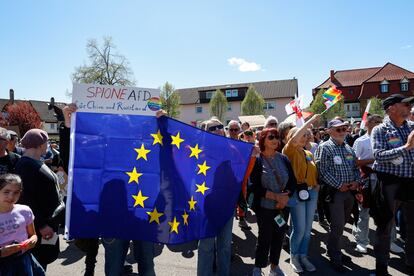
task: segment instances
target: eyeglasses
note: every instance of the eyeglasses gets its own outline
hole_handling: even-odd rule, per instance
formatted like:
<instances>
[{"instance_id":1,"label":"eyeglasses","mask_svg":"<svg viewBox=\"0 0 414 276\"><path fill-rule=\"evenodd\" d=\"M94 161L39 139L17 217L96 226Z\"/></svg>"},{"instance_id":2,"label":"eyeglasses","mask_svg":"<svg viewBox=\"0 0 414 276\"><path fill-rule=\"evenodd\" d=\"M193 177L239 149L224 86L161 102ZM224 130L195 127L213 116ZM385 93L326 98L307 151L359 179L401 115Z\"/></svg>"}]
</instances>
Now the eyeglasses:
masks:
<instances>
[{"instance_id":1,"label":"eyeglasses","mask_svg":"<svg viewBox=\"0 0 414 276\"><path fill-rule=\"evenodd\" d=\"M208 131L212 132L217 130L221 130L223 129L223 125L216 125L214 126L210 126L208 129Z\"/></svg>"},{"instance_id":2,"label":"eyeglasses","mask_svg":"<svg viewBox=\"0 0 414 276\"><path fill-rule=\"evenodd\" d=\"M341 128L337 128L334 130L338 133L345 132L347 132L348 128L347 127L343 127Z\"/></svg>"},{"instance_id":3,"label":"eyeglasses","mask_svg":"<svg viewBox=\"0 0 414 276\"><path fill-rule=\"evenodd\" d=\"M253 132L251 131L246 131L245 130L244 135L250 136L253 136Z\"/></svg>"},{"instance_id":4,"label":"eyeglasses","mask_svg":"<svg viewBox=\"0 0 414 276\"><path fill-rule=\"evenodd\" d=\"M271 135L267 136L267 139L270 141L276 139L278 139L278 137L274 135Z\"/></svg>"},{"instance_id":5,"label":"eyeglasses","mask_svg":"<svg viewBox=\"0 0 414 276\"><path fill-rule=\"evenodd\" d=\"M241 130L237 128L230 128L229 131L232 132L238 132Z\"/></svg>"}]
</instances>

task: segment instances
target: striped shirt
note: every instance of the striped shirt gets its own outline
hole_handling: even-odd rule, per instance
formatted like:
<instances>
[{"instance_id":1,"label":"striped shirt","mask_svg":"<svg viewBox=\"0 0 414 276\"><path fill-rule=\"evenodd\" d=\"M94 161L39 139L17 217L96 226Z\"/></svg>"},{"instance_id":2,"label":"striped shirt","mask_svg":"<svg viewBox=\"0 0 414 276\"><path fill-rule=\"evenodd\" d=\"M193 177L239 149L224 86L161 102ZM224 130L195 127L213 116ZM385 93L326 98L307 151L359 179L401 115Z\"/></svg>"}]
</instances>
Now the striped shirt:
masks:
<instances>
[{"instance_id":1,"label":"striped shirt","mask_svg":"<svg viewBox=\"0 0 414 276\"><path fill-rule=\"evenodd\" d=\"M327 184L335 188L340 189L343 184L355 181L360 181L360 173L356 163L356 158L355 153L351 147L347 144L345 142L340 145L334 140L331 138L320 145L316 151L315 156L315 160L319 173L320 179Z\"/></svg>"},{"instance_id":2,"label":"striped shirt","mask_svg":"<svg viewBox=\"0 0 414 276\"><path fill-rule=\"evenodd\" d=\"M389 117L386 117L382 123L374 128L371 135L371 140L375 161L373 167L375 171L386 173L401 177L412 178L414 177L414 149L408 150L404 149L404 145L406 144L410 132L414 130L414 122L409 122L405 121L399 128L391 121Z\"/></svg>"}]
</instances>

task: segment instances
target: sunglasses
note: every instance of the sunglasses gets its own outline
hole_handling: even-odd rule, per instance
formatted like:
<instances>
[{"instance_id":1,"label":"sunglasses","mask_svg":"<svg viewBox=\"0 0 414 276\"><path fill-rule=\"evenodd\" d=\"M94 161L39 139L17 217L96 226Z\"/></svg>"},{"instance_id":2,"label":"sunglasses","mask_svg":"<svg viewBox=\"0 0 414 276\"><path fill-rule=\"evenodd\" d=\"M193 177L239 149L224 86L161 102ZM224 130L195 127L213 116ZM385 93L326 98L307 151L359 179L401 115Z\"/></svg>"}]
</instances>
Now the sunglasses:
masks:
<instances>
[{"instance_id":1,"label":"sunglasses","mask_svg":"<svg viewBox=\"0 0 414 276\"><path fill-rule=\"evenodd\" d=\"M274 135L270 135L266 137L268 138L267 139L270 141L275 140L273 139L278 139L278 137Z\"/></svg>"},{"instance_id":2,"label":"sunglasses","mask_svg":"<svg viewBox=\"0 0 414 276\"><path fill-rule=\"evenodd\" d=\"M246 131L245 130L244 135L250 136L253 136L253 132L251 131Z\"/></svg>"},{"instance_id":3,"label":"sunglasses","mask_svg":"<svg viewBox=\"0 0 414 276\"><path fill-rule=\"evenodd\" d=\"M275 122L267 124L270 126L277 126L277 123Z\"/></svg>"},{"instance_id":4,"label":"sunglasses","mask_svg":"<svg viewBox=\"0 0 414 276\"><path fill-rule=\"evenodd\" d=\"M347 127L343 127L341 128L336 128L335 130L337 133L346 132L348 128Z\"/></svg>"},{"instance_id":5,"label":"sunglasses","mask_svg":"<svg viewBox=\"0 0 414 276\"><path fill-rule=\"evenodd\" d=\"M238 132L241 131L237 128L230 128L229 131L232 132Z\"/></svg>"},{"instance_id":6,"label":"sunglasses","mask_svg":"<svg viewBox=\"0 0 414 276\"><path fill-rule=\"evenodd\" d=\"M221 130L223 129L223 125L216 125L214 126L210 126L208 129L208 131L212 132L217 130Z\"/></svg>"}]
</instances>

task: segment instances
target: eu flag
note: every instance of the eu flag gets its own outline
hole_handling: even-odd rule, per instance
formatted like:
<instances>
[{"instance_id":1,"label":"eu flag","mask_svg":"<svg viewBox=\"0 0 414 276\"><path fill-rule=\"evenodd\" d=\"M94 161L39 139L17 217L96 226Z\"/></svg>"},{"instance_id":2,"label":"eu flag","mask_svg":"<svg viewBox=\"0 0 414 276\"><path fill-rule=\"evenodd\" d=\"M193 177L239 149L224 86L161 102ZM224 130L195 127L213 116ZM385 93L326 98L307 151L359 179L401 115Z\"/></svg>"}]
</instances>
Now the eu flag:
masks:
<instances>
[{"instance_id":1,"label":"eu flag","mask_svg":"<svg viewBox=\"0 0 414 276\"><path fill-rule=\"evenodd\" d=\"M74 141L72 141L73 169L71 199L68 203L70 210L70 218L67 227L72 238L101 237L151 241L160 243L173 244L216 236L227 221L233 217L243 178L250 158L252 145L206 132L167 117L156 118L151 116L120 115L77 112L76 116Z\"/></svg>"}]
</instances>

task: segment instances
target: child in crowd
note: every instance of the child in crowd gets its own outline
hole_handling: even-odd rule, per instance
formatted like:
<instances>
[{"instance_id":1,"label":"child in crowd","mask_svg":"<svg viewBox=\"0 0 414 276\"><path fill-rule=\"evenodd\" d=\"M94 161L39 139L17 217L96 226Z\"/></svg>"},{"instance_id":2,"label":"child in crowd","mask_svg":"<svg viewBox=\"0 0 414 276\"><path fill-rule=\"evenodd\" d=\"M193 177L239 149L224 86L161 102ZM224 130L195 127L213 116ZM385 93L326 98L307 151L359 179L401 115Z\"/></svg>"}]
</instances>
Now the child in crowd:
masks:
<instances>
[{"instance_id":1,"label":"child in crowd","mask_svg":"<svg viewBox=\"0 0 414 276\"><path fill-rule=\"evenodd\" d=\"M13 174L4 174L0 176L0 231L0 259L0 275L4 276L23 275L31 276L34 275L45 275L43 270L32 255L29 250L33 248L37 241L34 225L34 217L31 209L25 205L15 204L18 200L22 191L22 182L20 176Z\"/></svg>"}]
</instances>

